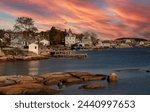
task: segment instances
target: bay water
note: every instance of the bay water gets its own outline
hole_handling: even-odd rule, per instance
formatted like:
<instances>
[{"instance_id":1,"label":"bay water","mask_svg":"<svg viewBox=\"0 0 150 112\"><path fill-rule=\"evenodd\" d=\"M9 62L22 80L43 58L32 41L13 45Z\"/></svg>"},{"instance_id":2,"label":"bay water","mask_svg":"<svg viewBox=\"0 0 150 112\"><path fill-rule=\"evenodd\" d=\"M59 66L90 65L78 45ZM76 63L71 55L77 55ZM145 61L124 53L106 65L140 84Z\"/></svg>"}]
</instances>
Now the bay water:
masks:
<instances>
[{"instance_id":1,"label":"bay water","mask_svg":"<svg viewBox=\"0 0 150 112\"><path fill-rule=\"evenodd\" d=\"M130 48L128 49L104 49L100 50L80 51L75 51L73 52L82 53L87 53L88 57L84 59L59 58L52 58L44 60L24 61L2 62L0 64L0 75L36 75L43 74L49 72L75 72L75 71L95 73L104 74L108 75L113 72L117 73L119 75L119 79L118 83L114 84L110 84L105 81L101 81L87 82L90 83L97 83L99 82L104 84L106 88L102 89L88 90L83 89L79 89L79 85L80 86L84 84L82 83L76 85L72 85L64 86L61 90L61 94L70 95L103 95L150 95L150 48ZM60 89L54 86L53 88L58 89Z\"/></svg>"}]
</instances>

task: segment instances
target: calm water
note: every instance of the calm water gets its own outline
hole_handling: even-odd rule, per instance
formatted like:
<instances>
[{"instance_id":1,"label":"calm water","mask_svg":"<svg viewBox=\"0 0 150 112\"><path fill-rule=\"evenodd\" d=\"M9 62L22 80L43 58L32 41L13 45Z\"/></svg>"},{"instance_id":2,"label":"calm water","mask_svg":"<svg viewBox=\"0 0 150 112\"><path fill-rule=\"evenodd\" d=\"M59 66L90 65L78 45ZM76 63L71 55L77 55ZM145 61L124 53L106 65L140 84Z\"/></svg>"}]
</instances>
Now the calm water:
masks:
<instances>
[{"instance_id":1,"label":"calm water","mask_svg":"<svg viewBox=\"0 0 150 112\"><path fill-rule=\"evenodd\" d=\"M111 72L115 72L119 74L119 81L116 85L109 84L105 81L99 81L102 83L105 85L105 88L103 89L90 90L78 89L79 86L84 84L82 84L67 86L62 88L62 94L95 94L99 95L114 94L121 94L125 95L130 94L149 94L150 96L150 72L146 72L146 70L150 70L150 48L134 48L132 49L110 49L106 50L88 51L84 52L88 54L88 58L80 60L76 59L57 58L53 58L46 60L42 60L26 62L19 61L15 62L8 62L0 63L0 74L3 75L28 75L26 74L35 75L42 74L48 72L55 72L62 71L60 72L77 71L84 71L94 73L102 73L107 75L111 73ZM58 88L54 86L53 88L58 89ZM90 83L94 83L92 82L87 82Z\"/></svg>"}]
</instances>

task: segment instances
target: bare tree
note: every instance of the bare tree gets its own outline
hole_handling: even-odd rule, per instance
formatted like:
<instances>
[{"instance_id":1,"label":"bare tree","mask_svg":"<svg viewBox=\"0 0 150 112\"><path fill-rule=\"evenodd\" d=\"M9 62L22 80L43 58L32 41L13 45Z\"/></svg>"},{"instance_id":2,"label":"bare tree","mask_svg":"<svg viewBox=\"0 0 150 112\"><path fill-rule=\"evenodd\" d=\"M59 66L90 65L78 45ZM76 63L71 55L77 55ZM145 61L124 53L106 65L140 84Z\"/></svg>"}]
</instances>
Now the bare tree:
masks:
<instances>
[{"instance_id":1,"label":"bare tree","mask_svg":"<svg viewBox=\"0 0 150 112\"><path fill-rule=\"evenodd\" d=\"M26 34L33 33L37 31L37 29L34 25L34 22L32 18L26 17L18 17L16 21L16 24L14 26L14 31L18 32L22 32Z\"/></svg>"},{"instance_id":2,"label":"bare tree","mask_svg":"<svg viewBox=\"0 0 150 112\"><path fill-rule=\"evenodd\" d=\"M84 34L85 37L91 37L92 44L95 45L98 43L97 34L94 32L90 31L86 31Z\"/></svg>"}]
</instances>

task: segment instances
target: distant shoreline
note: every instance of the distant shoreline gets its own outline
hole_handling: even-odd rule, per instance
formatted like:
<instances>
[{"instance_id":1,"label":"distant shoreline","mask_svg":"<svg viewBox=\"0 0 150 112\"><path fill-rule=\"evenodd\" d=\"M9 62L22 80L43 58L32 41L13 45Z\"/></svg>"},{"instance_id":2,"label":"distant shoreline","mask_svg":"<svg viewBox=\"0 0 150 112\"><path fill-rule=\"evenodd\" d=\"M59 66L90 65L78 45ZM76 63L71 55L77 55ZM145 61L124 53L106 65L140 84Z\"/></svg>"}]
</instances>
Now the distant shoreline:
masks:
<instances>
[{"instance_id":1,"label":"distant shoreline","mask_svg":"<svg viewBox=\"0 0 150 112\"><path fill-rule=\"evenodd\" d=\"M57 58L62 58L60 57L67 58L73 58L82 59L87 57L87 54L73 54L71 55L57 55L59 56L55 55L57 56L45 55L38 55L24 56L14 56L10 55L6 56L0 56L0 62L4 62L19 61L30 61L37 60L48 59L52 57ZM84 51L85 50L86 51L91 50L89 51L94 50L98 50L113 49L127 49L142 48L150 48L150 47L132 47L128 48L106 48L92 49L80 49L76 50L76 51L80 50L78 51Z\"/></svg>"}]
</instances>

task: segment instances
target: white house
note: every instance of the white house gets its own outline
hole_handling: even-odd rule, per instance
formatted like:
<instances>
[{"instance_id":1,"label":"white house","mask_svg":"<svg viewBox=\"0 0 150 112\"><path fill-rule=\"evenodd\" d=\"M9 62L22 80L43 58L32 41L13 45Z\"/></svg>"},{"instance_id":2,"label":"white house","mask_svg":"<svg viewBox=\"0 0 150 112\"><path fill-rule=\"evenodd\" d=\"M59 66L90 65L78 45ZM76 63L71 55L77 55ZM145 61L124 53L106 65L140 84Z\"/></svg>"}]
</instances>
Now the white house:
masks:
<instances>
[{"instance_id":1,"label":"white house","mask_svg":"<svg viewBox=\"0 0 150 112\"><path fill-rule=\"evenodd\" d=\"M86 37L86 36L82 38L82 43L86 46L92 46L92 40L90 36Z\"/></svg>"},{"instance_id":2,"label":"white house","mask_svg":"<svg viewBox=\"0 0 150 112\"><path fill-rule=\"evenodd\" d=\"M32 52L38 55L44 52L47 52L47 47L40 43L31 43L30 45L29 43L28 50L28 51Z\"/></svg>"},{"instance_id":3,"label":"white house","mask_svg":"<svg viewBox=\"0 0 150 112\"><path fill-rule=\"evenodd\" d=\"M65 45L69 47L72 47L70 46L76 43L76 36L71 33L73 32L69 29L67 36L65 38Z\"/></svg>"},{"instance_id":4,"label":"white house","mask_svg":"<svg viewBox=\"0 0 150 112\"><path fill-rule=\"evenodd\" d=\"M106 41L102 41L102 47L106 48L110 48L111 46L111 44L109 40L104 40Z\"/></svg>"},{"instance_id":5,"label":"white house","mask_svg":"<svg viewBox=\"0 0 150 112\"><path fill-rule=\"evenodd\" d=\"M50 44L50 42L48 40L44 39L39 42L41 43L45 46L49 46Z\"/></svg>"},{"instance_id":6,"label":"white house","mask_svg":"<svg viewBox=\"0 0 150 112\"><path fill-rule=\"evenodd\" d=\"M95 45L98 47L102 47L103 45L102 41L98 40L98 43Z\"/></svg>"},{"instance_id":7,"label":"white house","mask_svg":"<svg viewBox=\"0 0 150 112\"><path fill-rule=\"evenodd\" d=\"M39 46L39 44L34 43L30 43L32 44L29 44L28 51L32 52L38 55L39 53L39 49L40 51Z\"/></svg>"},{"instance_id":8,"label":"white house","mask_svg":"<svg viewBox=\"0 0 150 112\"><path fill-rule=\"evenodd\" d=\"M125 43L132 43L132 40L130 39L125 39Z\"/></svg>"},{"instance_id":9,"label":"white house","mask_svg":"<svg viewBox=\"0 0 150 112\"><path fill-rule=\"evenodd\" d=\"M121 43L119 46L121 47L119 48L130 48L131 46L129 44L125 43Z\"/></svg>"},{"instance_id":10,"label":"white house","mask_svg":"<svg viewBox=\"0 0 150 112\"><path fill-rule=\"evenodd\" d=\"M140 41L139 44L141 46L145 44L145 42L144 41Z\"/></svg>"}]
</instances>

